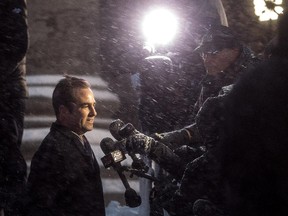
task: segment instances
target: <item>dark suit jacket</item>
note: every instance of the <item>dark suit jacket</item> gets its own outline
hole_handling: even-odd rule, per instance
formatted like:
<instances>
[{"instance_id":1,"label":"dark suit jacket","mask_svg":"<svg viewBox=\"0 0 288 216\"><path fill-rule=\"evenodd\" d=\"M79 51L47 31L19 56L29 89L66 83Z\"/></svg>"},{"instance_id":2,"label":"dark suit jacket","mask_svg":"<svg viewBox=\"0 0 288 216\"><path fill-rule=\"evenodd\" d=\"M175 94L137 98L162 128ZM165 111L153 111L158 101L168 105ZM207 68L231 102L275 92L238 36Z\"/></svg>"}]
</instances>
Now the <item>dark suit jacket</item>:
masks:
<instances>
[{"instance_id":1,"label":"dark suit jacket","mask_svg":"<svg viewBox=\"0 0 288 216\"><path fill-rule=\"evenodd\" d=\"M39 216L52 215L97 216L105 216L105 210L102 185L100 177L99 166L96 159L92 160L91 156L85 153L83 145L77 136L67 129L53 122L50 132L43 141L32 160L31 167L31 171L28 180L28 202L26 210L28 215L35 215Z\"/></svg>"}]
</instances>

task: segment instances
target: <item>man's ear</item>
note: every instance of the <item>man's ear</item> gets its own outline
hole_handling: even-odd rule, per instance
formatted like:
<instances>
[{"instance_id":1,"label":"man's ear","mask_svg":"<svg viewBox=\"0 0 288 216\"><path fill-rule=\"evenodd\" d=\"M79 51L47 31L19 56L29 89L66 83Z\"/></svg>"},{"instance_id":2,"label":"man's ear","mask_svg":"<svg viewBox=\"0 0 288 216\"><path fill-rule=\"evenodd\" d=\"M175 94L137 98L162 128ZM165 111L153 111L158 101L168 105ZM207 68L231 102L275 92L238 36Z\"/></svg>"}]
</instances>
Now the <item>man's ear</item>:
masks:
<instances>
[{"instance_id":1,"label":"man's ear","mask_svg":"<svg viewBox=\"0 0 288 216\"><path fill-rule=\"evenodd\" d=\"M69 110L66 106L62 105L60 105L59 108L59 116L63 117L68 115L66 114L69 114Z\"/></svg>"}]
</instances>

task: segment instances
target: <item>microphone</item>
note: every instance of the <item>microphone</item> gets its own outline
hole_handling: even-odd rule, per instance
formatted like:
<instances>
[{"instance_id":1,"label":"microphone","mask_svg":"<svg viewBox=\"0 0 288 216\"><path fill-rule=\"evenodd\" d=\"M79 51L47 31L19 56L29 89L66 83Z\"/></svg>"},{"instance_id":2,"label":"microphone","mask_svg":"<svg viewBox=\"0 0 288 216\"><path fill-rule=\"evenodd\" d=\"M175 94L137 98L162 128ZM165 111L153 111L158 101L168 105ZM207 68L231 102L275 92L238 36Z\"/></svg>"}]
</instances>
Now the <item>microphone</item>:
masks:
<instances>
[{"instance_id":1,"label":"microphone","mask_svg":"<svg viewBox=\"0 0 288 216\"><path fill-rule=\"evenodd\" d=\"M108 156L109 157L111 156L109 156L114 150L114 142L111 138L107 137L107 138L102 139L100 143L100 147L105 155L103 158L101 158L102 162L104 161L104 167L107 168L110 166L106 165L106 159L102 159L104 158ZM112 167L116 170L122 182L126 189L130 187L125 175L123 173L123 167L122 167L120 162L114 162L110 163ZM113 158L112 160L114 161Z\"/></svg>"},{"instance_id":2,"label":"microphone","mask_svg":"<svg viewBox=\"0 0 288 216\"><path fill-rule=\"evenodd\" d=\"M111 124L110 122L109 129L109 130L111 134L115 139L119 141L123 139L123 137L119 135L119 131L121 127L122 128L125 124L122 120L118 119L114 120Z\"/></svg>"},{"instance_id":3,"label":"microphone","mask_svg":"<svg viewBox=\"0 0 288 216\"><path fill-rule=\"evenodd\" d=\"M114 143L114 142L111 138L107 137L107 138L102 139L100 143L100 147L103 152L106 155L101 159L106 169L110 166L114 167L113 168L118 174L126 190L125 193L125 201L127 206L132 207L136 207L140 205L141 205L141 196L137 195L136 191L131 188L128 182L126 177L123 173L123 167L122 167L120 162L121 162L123 158L123 153L119 150L115 150ZM115 159L115 154L113 155L113 152L118 151L117 155L119 156L119 151L121 153L121 157ZM109 160L106 157L108 156ZM108 160L108 164L107 162L106 160ZM122 159L118 159L121 158L122 156Z\"/></svg>"},{"instance_id":4,"label":"microphone","mask_svg":"<svg viewBox=\"0 0 288 216\"><path fill-rule=\"evenodd\" d=\"M109 126L109 128L110 132L115 139L121 142L122 141L127 137L135 133L137 133L137 131L134 126L130 123L126 124L121 120L119 119L115 119ZM145 173L148 172L149 168L144 162L144 161L135 155L134 153L128 152L129 155L133 161L132 163L132 167L139 170L143 170Z\"/></svg>"},{"instance_id":5,"label":"microphone","mask_svg":"<svg viewBox=\"0 0 288 216\"><path fill-rule=\"evenodd\" d=\"M114 146L114 141L109 137L105 137L107 138L103 138L100 143L100 147L105 155L110 153L111 152L115 149Z\"/></svg>"},{"instance_id":6,"label":"microphone","mask_svg":"<svg viewBox=\"0 0 288 216\"><path fill-rule=\"evenodd\" d=\"M128 137L128 136L136 134L138 132L135 128L131 123L127 123L127 124L121 127L118 132L121 137Z\"/></svg>"},{"instance_id":7,"label":"microphone","mask_svg":"<svg viewBox=\"0 0 288 216\"><path fill-rule=\"evenodd\" d=\"M104 138L100 143L100 146L105 155L105 156L101 158L101 160L105 168L107 168L113 166L117 166L117 162L118 163L126 159L125 153L124 155L121 150L115 148L114 142L111 138L107 137L108 138Z\"/></svg>"}]
</instances>

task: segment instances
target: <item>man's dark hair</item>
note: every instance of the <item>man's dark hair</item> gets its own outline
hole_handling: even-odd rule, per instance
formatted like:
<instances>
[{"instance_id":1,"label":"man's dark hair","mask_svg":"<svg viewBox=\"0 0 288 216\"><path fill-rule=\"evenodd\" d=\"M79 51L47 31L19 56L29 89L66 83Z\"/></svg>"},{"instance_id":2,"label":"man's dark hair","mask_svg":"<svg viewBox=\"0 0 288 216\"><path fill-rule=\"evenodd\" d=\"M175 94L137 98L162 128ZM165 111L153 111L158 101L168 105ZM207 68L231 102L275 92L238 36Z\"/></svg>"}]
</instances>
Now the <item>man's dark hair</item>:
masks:
<instances>
[{"instance_id":1,"label":"man's dark hair","mask_svg":"<svg viewBox=\"0 0 288 216\"><path fill-rule=\"evenodd\" d=\"M53 92L52 100L54 111L56 116L58 116L59 112L59 107L62 105L66 106L69 110L70 111L72 111L70 106L68 105L72 102L75 102L74 91L75 89L84 88L90 88L90 84L85 80L84 79L66 75L65 78L61 79L56 86Z\"/></svg>"}]
</instances>

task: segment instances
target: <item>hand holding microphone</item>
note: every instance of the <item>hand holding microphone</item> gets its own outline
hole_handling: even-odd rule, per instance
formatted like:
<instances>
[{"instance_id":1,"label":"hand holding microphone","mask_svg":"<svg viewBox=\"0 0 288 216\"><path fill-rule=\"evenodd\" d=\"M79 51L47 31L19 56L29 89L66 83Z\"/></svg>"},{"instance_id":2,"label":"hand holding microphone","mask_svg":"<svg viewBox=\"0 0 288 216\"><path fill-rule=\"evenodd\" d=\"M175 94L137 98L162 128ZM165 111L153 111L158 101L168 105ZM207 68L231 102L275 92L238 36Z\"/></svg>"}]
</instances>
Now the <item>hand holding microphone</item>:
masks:
<instances>
[{"instance_id":1,"label":"hand holding microphone","mask_svg":"<svg viewBox=\"0 0 288 216\"><path fill-rule=\"evenodd\" d=\"M135 129L133 125L129 123L125 124L122 120L118 119L117 119L110 124L109 128L111 133L115 139L117 139L122 147L124 147L127 151L129 155L132 159L133 160L132 167L136 169L141 170L146 173L149 169L149 168L144 162L144 161L136 156L135 153L144 154L142 150L143 147L145 149L145 145L149 149L149 144L146 145L146 143L149 142L148 139L151 138L141 133ZM138 148L133 149L133 144L135 144Z\"/></svg>"},{"instance_id":2,"label":"hand holding microphone","mask_svg":"<svg viewBox=\"0 0 288 216\"><path fill-rule=\"evenodd\" d=\"M168 147L160 142L156 141L155 139L140 132L135 129L133 125L129 123L125 125L121 120L117 120L112 124L117 125L122 125L121 129L117 127L111 127L116 130L118 135L124 139L125 147L128 153L134 161L134 156L136 160L140 160L144 163L141 159L137 158L135 154L146 154L149 158L153 160L161 166L168 172L175 176L176 179L181 178L185 169L186 165L179 156L174 153L173 150ZM164 150L168 157L164 159L161 154ZM179 164L179 170L174 170L175 164ZM160 157L159 155L160 152Z\"/></svg>"},{"instance_id":3,"label":"hand holding microphone","mask_svg":"<svg viewBox=\"0 0 288 216\"><path fill-rule=\"evenodd\" d=\"M156 142L153 138L146 135L136 130L132 124L128 123L120 128L119 133L122 137L126 137L126 148L128 152L136 153L141 154L149 154L150 150L152 145L155 145L155 141Z\"/></svg>"}]
</instances>

